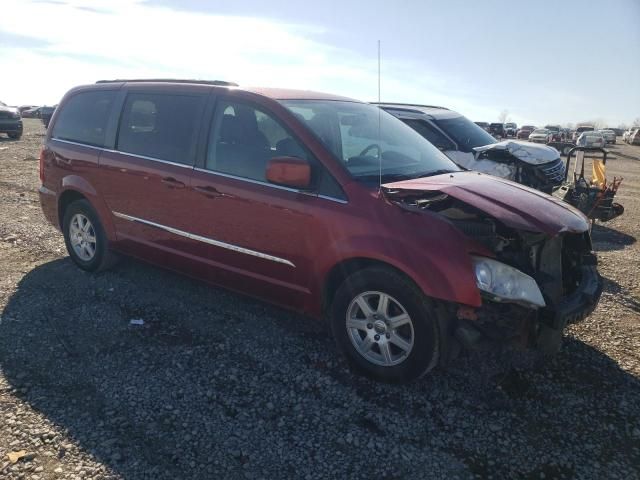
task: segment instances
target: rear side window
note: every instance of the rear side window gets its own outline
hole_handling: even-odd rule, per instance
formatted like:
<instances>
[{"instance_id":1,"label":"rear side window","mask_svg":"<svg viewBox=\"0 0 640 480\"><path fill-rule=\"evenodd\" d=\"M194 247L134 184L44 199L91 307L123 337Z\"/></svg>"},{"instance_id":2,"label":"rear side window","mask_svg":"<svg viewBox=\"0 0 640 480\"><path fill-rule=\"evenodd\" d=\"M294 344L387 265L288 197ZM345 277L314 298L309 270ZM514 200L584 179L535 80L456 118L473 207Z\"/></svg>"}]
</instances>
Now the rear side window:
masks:
<instances>
[{"instance_id":1,"label":"rear side window","mask_svg":"<svg viewBox=\"0 0 640 480\"><path fill-rule=\"evenodd\" d=\"M197 123L202 107L201 97L182 95L160 94L135 94L128 95L124 107L120 124L117 145L119 151L187 165L193 165L197 130Z\"/></svg>"},{"instance_id":2,"label":"rear side window","mask_svg":"<svg viewBox=\"0 0 640 480\"><path fill-rule=\"evenodd\" d=\"M104 145L105 131L110 111L116 95L115 91L94 91L77 93L73 96L62 106L53 129L52 138L71 141L83 144L102 147Z\"/></svg>"}]
</instances>

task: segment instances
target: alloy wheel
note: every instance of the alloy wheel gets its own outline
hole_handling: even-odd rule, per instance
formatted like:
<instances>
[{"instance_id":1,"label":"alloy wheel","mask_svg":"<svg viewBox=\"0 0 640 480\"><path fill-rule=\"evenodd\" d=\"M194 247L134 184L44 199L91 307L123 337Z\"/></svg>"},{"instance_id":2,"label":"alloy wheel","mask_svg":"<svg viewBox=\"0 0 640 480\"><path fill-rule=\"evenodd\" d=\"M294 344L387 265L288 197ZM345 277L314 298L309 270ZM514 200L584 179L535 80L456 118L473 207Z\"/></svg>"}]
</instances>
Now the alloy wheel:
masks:
<instances>
[{"instance_id":1,"label":"alloy wheel","mask_svg":"<svg viewBox=\"0 0 640 480\"><path fill-rule=\"evenodd\" d=\"M71 245L74 251L79 258L84 261L88 261L92 260L96 253L96 233L93 225L87 216L77 213L71 219L69 226L69 237Z\"/></svg>"},{"instance_id":2,"label":"alloy wheel","mask_svg":"<svg viewBox=\"0 0 640 480\"><path fill-rule=\"evenodd\" d=\"M414 344L414 330L411 318L404 307L393 297L385 293L377 291L369 291L357 295L351 302L347 310L346 319L346 326L349 338L358 353L372 363L383 366L393 366L401 363L409 356Z\"/></svg>"}]
</instances>

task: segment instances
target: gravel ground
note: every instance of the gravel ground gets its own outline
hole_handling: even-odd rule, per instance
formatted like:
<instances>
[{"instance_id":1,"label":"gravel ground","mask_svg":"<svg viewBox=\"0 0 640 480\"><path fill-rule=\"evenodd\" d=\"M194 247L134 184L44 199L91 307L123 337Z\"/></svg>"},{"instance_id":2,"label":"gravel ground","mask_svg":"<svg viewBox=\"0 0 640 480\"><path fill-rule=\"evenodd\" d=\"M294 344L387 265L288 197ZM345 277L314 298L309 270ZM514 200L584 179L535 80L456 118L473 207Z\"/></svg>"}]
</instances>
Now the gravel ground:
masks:
<instances>
[{"instance_id":1,"label":"gravel ground","mask_svg":"<svg viewBox=\"0 0 640 480\"><path fill-rule=\"evenodd\" d=\"M350 374L323 324L129 259L110 272L94 276L78 270L66 256L61 235L44 221L37 199L39 146L44 132L38 121L27 119L22 141L0 140L0 478L12 479L341 478L419 479L428 478L640 478L640 248L635 238L640 234L640 147L614 145L608 173L625 176L618 198L626 207L625 215L593 231L606 285L599 307L584 323L570 328L561 354L543 365L528 366L527 359L506 354L478 357L470 354L414 384L399 386L380 384ZM24 451L24 456L13 464L7 454ZM142 326L130 325L132 318L145 320Z\"/></svg>"}]
</instances>

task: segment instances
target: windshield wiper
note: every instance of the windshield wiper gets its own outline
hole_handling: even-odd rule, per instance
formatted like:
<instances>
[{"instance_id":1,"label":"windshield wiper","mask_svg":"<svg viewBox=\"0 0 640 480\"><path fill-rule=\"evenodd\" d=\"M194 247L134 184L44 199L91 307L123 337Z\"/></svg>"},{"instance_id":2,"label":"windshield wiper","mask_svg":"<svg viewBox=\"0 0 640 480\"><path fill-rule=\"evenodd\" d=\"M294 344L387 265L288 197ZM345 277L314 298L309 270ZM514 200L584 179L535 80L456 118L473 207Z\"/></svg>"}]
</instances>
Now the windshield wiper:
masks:
<instances>
[{"instance_id":1,"label":"windshield wiper","mask_svg":"<svg viewBox=\"0 0 640 480\"><path fill-rule=\"evenodd\" d=\"M436 170L417 175L411 178L420 178L439 175L449 173L455 173L458 171L446 169L438 169L440 170Z\"/></svg>"}]
</instances>

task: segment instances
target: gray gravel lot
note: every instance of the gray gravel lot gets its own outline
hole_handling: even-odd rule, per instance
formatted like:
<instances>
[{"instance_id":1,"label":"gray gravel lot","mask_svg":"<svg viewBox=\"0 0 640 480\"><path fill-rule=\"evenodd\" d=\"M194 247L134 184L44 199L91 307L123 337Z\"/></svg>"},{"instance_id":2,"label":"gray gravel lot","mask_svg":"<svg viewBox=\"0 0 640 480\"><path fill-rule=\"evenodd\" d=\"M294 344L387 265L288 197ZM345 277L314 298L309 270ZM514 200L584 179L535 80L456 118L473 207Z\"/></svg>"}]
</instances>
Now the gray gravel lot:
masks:
<instances>
[{"instance_id":1,"label":"gray gravel lot","mask_svg":"<svg viewBox=\"0 0 640 480\"><path fill-rule=\"evenodd\" d=\"M599 308L585 322L571 328L560 355L543 364L514 354L466 355L449 368L406 386L380 384L353 375L339 356L326 328L313 320L128 259L112 271L93 276L76 269L66 255L61 234L45 222L38 204L38 154L44 128L37 120L26 119L26 134L19 142L0 137L0 479L51 479L354 478L405 479L442 478L640 478L640 248L635 240L640 234L640 147L616 144L608 172L626 177L617 198L626 206L625 215L593 231L606 286ZM6 455L22 451L27 455L13 464ZM145 320L142 326L130 325L132 318Z\"/></svg>"}]
</instances>

